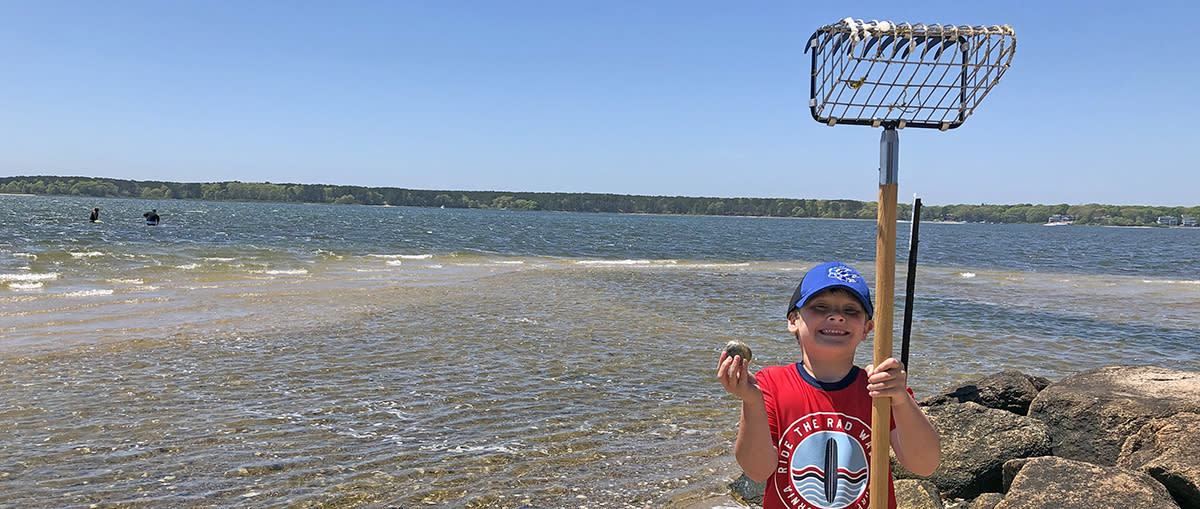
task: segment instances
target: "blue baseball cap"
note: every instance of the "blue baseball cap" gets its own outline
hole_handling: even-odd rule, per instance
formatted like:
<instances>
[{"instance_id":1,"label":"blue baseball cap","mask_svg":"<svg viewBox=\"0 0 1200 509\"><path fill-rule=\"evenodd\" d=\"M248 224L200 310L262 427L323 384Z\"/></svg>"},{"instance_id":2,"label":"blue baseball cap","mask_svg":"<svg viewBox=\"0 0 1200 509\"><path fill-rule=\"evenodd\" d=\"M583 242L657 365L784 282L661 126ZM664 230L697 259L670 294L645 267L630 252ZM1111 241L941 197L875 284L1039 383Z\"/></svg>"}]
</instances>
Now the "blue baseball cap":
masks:
<instances>
[{"instance_id":1,"label":"blue baseball cap","mask_svg":"<svg viewBox=\"0 0 1200 509\"><path fill-rule=\"evenodd\" d=\"M845 288L858 299L865 309L869 319L873 317L873 308L870 295L870 290L865 280L855 269L841 262L826 262L814 267L807 272L791 298L787 311L788 316L795 309L804 305L811 297L828 288L835 287L841 287Z\"/></svg>"}]
</instances>

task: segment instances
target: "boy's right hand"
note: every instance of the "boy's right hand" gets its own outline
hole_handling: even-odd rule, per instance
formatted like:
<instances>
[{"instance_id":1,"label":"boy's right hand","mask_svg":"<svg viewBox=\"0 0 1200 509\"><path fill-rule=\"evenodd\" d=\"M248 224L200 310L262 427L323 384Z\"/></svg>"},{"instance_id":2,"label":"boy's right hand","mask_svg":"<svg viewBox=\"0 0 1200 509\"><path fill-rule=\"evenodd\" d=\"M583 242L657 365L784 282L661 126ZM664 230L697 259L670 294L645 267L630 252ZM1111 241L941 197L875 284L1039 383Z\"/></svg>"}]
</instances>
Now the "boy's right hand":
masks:
<instances>
[{"instance_id":1,"label":"boy's right hand","mask_svg":"<svg viewBox=\"0 0 1200 509\"><path fill-rule=\"evenodd\" d=\"M761 392L758 387L754 375L749 373L749 362L740 356L729 356L724 350L719 357L717 375L719 380L726 391L744 400L756 397L761 397Z\"/></svg>"}]
</instances>

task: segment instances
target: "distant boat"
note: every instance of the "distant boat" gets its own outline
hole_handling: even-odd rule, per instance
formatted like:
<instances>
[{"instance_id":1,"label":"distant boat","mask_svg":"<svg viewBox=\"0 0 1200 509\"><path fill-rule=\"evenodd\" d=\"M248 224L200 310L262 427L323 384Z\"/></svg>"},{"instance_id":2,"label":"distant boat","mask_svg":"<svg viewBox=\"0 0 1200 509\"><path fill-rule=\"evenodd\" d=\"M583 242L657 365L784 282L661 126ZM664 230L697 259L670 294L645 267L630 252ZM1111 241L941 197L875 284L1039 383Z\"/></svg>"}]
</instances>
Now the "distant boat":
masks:
<instances>
[{"instance_id":1,"label":"distant boat","mask_svg":"<svg viewBox=\"0 0 1200 509\"><path fill-rule=\"evenodd\" d=\"M1059 226L1068 225L1072 224L1075 218L1069 215L1065 214L1056 214L1049 216L1047 221L1043 226Z\"/></svg>"}]
</instances>

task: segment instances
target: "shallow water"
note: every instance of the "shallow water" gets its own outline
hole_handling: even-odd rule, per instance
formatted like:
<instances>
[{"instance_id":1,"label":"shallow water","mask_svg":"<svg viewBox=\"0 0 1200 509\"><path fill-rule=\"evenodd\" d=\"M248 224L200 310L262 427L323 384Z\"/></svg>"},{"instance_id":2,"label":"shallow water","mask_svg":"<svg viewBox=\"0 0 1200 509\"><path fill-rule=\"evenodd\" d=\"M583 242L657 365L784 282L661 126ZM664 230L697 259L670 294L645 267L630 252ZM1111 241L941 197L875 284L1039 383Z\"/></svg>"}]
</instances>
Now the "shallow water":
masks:
<instances>
[{"instance_id":1,"label":"shallow water","mask_svg":"<svg viewBox=\"0 0 1200 509\"><path fill-rule=\"evenodd\" d=\"M793 362L800 354L786 333L782 309L804 270L825 259L845 259L873 280L874 222L854 221L546 213L373 207L116 200L2 196L0 207L0 420L11 424L0 431L0 488L6 505L432 506L671 506L721 491L737 471L731 451L739 406L714 379L717 351L728 339L741 338L755 349L755 366ZM1200 371L1199 230L923 224L909 379L920 397L978 375L1009 369L1055 378L1088 368L1117 364L1149 364ZM907 224L901 224L897 290L903 293ZM163 214L163 226L148 228L137 221L151 207ZM104 224L89 224L86 212L99 204Z\"/></svg>"}]
</instances>

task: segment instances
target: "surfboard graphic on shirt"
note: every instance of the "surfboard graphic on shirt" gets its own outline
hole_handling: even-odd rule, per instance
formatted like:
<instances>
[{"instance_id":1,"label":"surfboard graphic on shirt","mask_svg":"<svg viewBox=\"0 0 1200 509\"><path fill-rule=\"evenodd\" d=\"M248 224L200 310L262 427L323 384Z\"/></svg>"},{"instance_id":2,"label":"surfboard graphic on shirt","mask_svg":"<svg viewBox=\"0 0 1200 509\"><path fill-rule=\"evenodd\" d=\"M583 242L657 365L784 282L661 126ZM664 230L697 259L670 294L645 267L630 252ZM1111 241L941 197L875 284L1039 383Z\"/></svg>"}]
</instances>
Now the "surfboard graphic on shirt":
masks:
<instances>
[{"instance_id":1,"label":"surfboard graphic on shirt","mask_svg":"<svg viewBox=\"0 0 1200 509\"><path fill-rule=\"evenodd\" d=\"M797 421L782 437L780 445L787 455L787 486L776 486L788 507L827 509L858 506L867 499L869 462L866 452L870 441L870 426L858 419L838 413L815 413Z\"/></svg>"}]
</instances>

